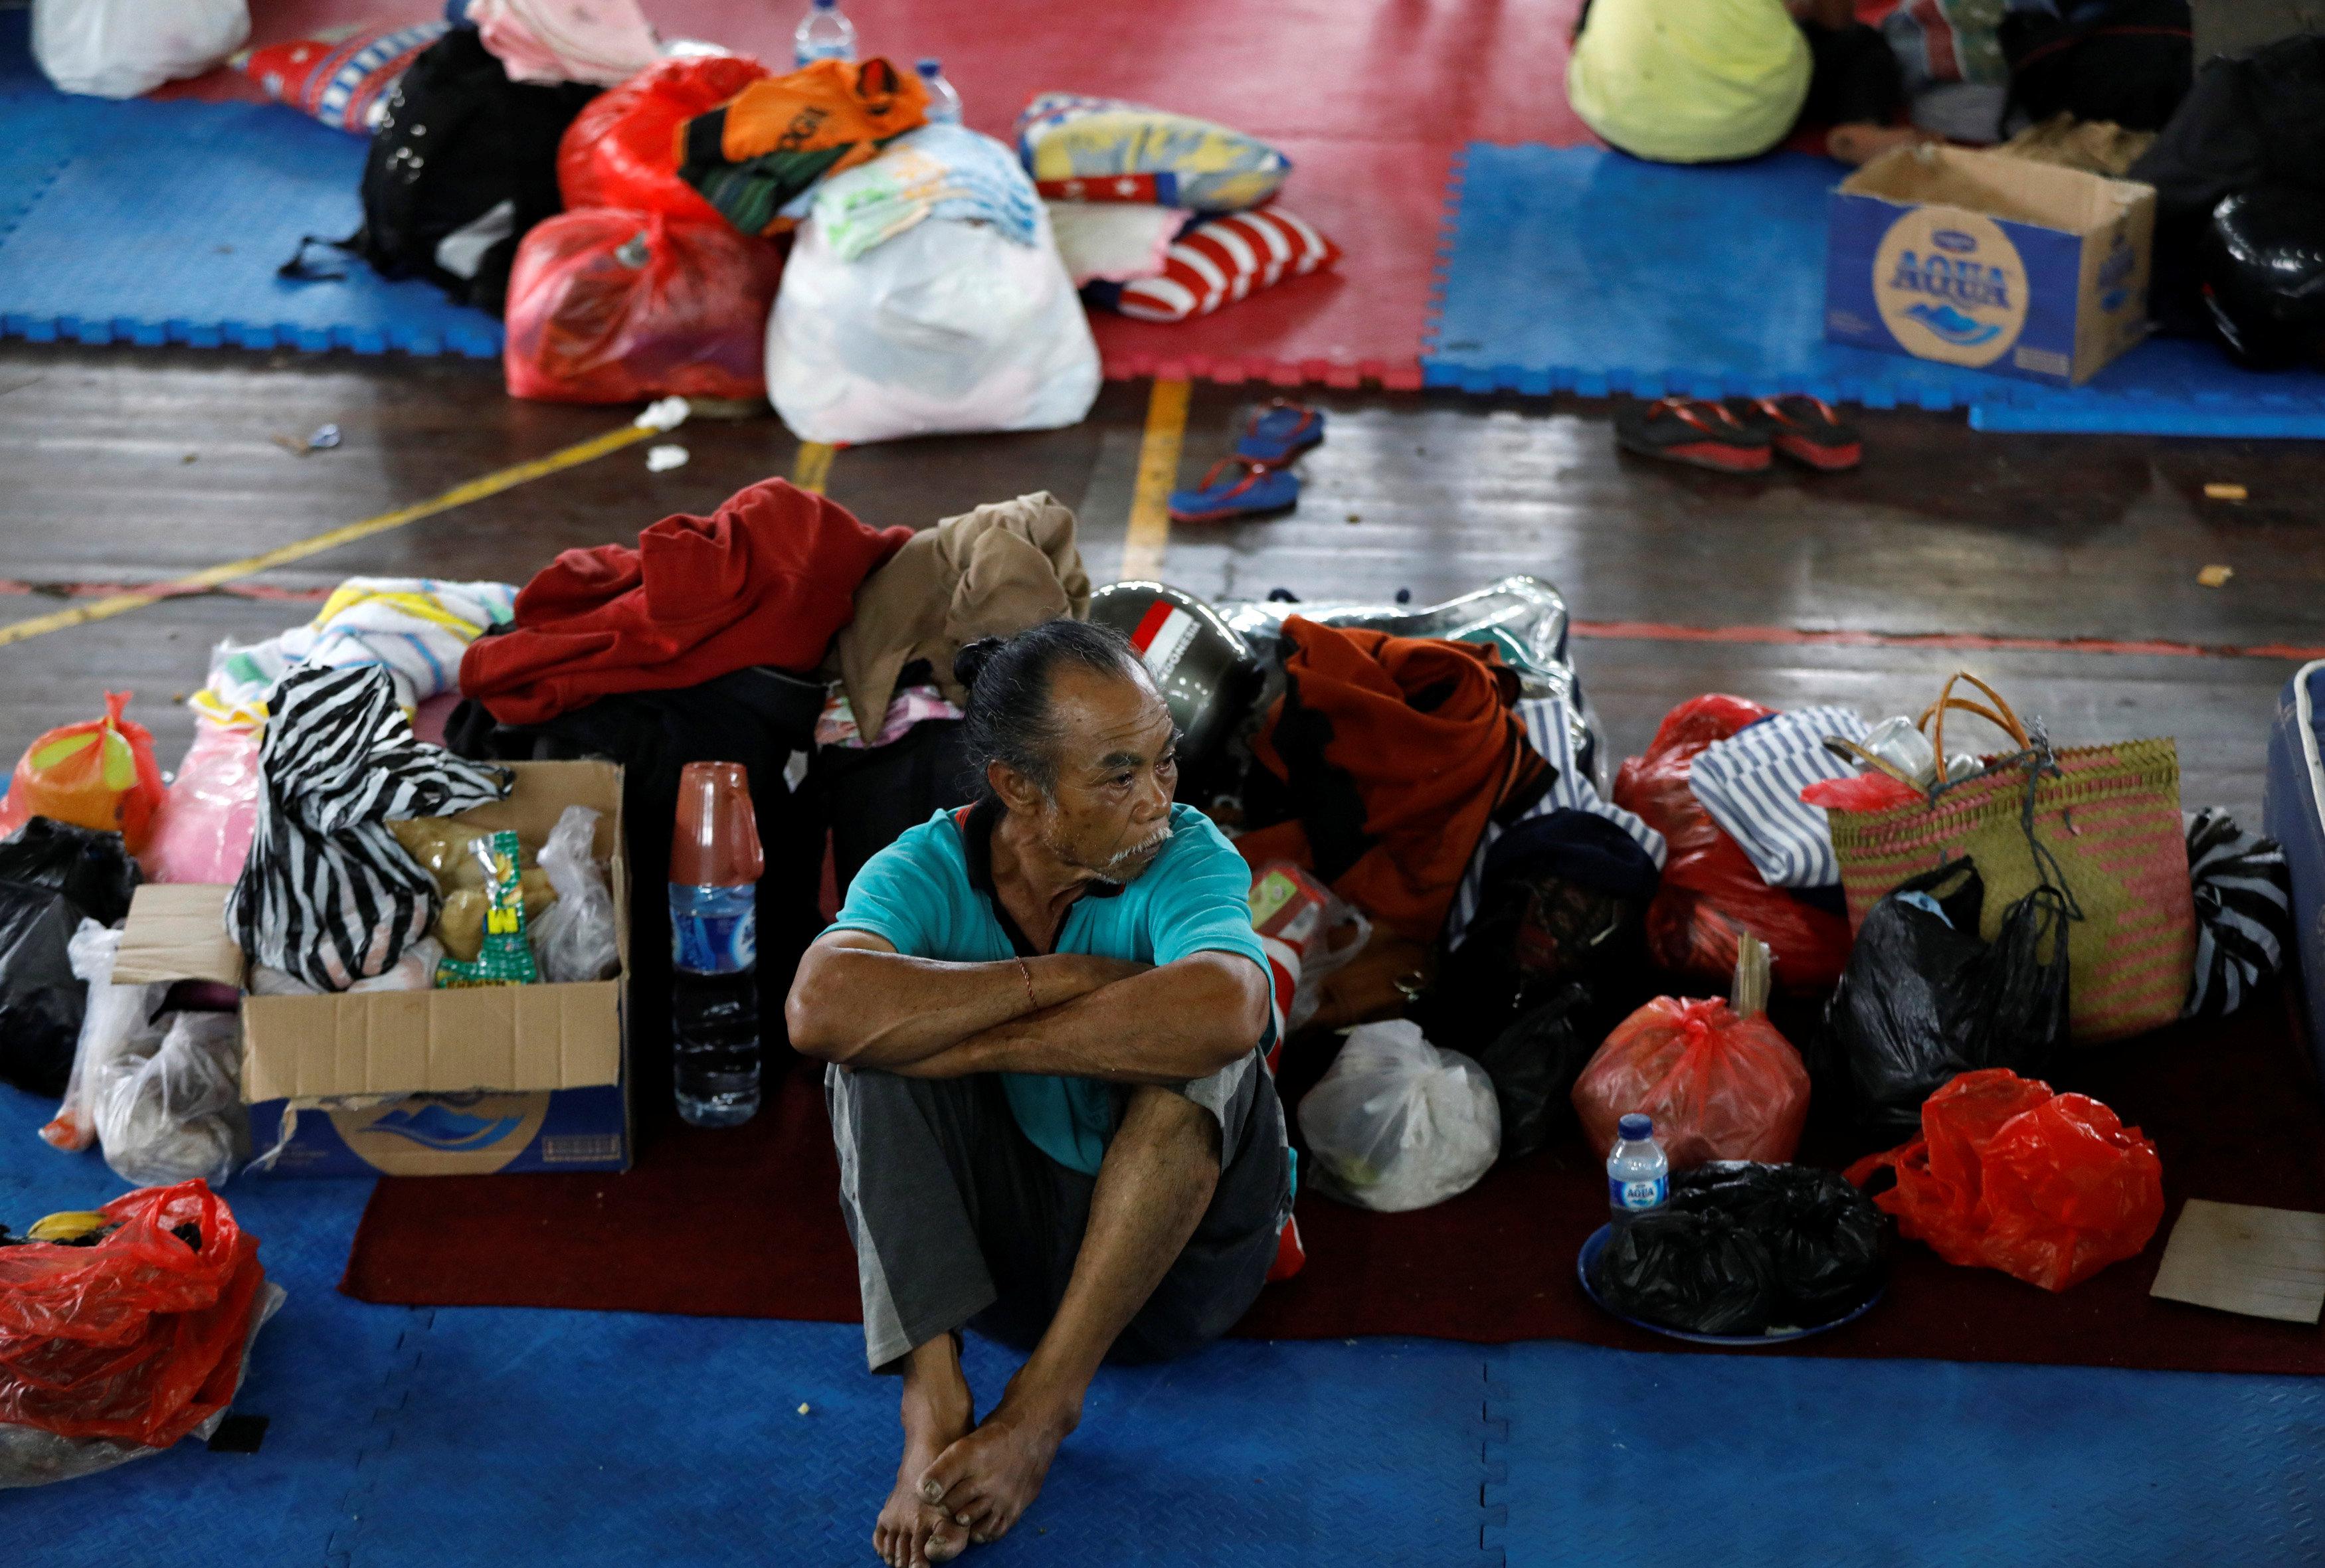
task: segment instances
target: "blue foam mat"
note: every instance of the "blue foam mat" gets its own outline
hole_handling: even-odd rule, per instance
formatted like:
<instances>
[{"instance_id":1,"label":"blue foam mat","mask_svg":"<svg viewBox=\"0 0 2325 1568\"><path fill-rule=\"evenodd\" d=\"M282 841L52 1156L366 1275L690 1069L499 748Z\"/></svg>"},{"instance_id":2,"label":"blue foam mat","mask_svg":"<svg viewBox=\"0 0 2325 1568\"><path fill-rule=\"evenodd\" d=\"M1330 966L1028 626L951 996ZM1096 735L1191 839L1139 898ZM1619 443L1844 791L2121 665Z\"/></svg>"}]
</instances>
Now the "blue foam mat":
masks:
<instances>
[{"instance_id":1,"label":"blue foam mat","mask_svg":"<svg viewBox=\"0 0 2325 1568\"><path fill-rule=\"evenodd\" d=\"M33 340L232 346L497 357L503 328L486 313L454 304L424 281L386 281L354 262L340 280L292 283L273 275L304 235L347 236L361 223L358 190L366 143L281 106L104 100L60 94L29 72L25 12L0 13L0 335Z\"/></svg>"},{"instance_id":2,"label":"blue foam mat","mask_svg":"<svg viewBox=\"0 0 2325 1568\"><path fill-rule=\"evenodd\" d=\"M1975 429L2266 437L2325 437L2325 374L2265 375L2238 370L2209 343L2158 340L2142 345L2071 392L1823 340L1827 194L1843 172L1829 160L1787 152L1735 166L1688 167L1648 163L1602 149L1472 144L1456 178L1459 205L1442 267L1441 297L1422 355L1427 384L1487 392L1721 396L1802 392L1872 407L1967 408Z\"/></svg>"},{"instance_id":3,"label":"blue foam mat","mask_svg":"<svg viewBox=\"0 0 2325 1568\"><path fill-rule=\"evenodd\" d=\"M1821 1564L1943 1568L2006 1560L2063 1568L2173 1568L2214 1560L2278 1568L2325 1561L2317 1456L2325 1451L2325 1385L2312 1379L1898 1360L1657 1356L1553 1343L1514 1346L1491 1370L1487 1544L1504 1547L1509 1568L1626 1562L1772 1568Z\"/></svg>"}]
</instances>

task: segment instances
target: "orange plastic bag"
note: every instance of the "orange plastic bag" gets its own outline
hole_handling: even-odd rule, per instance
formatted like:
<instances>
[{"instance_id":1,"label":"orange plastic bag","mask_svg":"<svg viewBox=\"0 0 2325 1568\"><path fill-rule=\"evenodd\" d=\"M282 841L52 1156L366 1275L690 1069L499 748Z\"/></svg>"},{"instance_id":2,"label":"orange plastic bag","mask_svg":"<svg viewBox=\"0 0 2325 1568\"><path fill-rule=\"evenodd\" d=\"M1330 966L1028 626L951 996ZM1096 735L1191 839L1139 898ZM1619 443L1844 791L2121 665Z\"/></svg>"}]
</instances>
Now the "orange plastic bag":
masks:
<instances>
[{"instance_id":1,"label":"orange plastic bag","mask_svg":"<svg viewBox=\"0 0 2325 1568\"><path fill-rule=\"evenodd\" d=\"M238 1380L249 1321L264 1279L255 1240L240 1230L227 1204L200 1180L135 1191L108 1204L101 1212L118 1225L90 1247L35 1242L0 1248L0 1419L75 1438L99 1438L160 1447L174 1443L229 1401ZM178 1233L190 1225L196 1242Z\"/></svg>"},{"instance_id":2,"label":"orange plastic bag","mask_svg":"<svg viewBox=\"0 0 2325 1568\"><path fill-rule=\"evenodd\" d=\"M563 205L569 210L600 208L651 212L707 223L724 223L716 209L678 175L678 134L684 121L718 107L770 73L758 61L743 56L719 55L663 60L592 99L564 132L558 149L557 175Z\"/></svg>"},{"instance_id":3,"label":"orange plastic bag","mask_svg":"<svg viewBox=\"0 0 2325 1568\"><path fill-rule=\"evenodd\" d=\"M1665 836L1669 851L1659 890L1646 915L1646 933L1651 956L1659 966L1683 973L1714 978L1733 971L1739 936L1749 932L1766 943L1774 959L1775 985L1791 993L1827 991L1838 982L1851 945L1848 919L1766 884L1740 846L1715 822L1693 795L1689 779L1691 762L1704 750L1774 711L1738 697L1711 694L1682 703L1667 715L1644 755L1625 761L1612 790L1614 803L1636 814Z\"/></svg>"},{"instance_id":4,"label":"orange plastic bag","mask_svg":"<svg viewBox=\"0 0 2325 1568\"><path fill-rule=\"evenodd\" d=\"M1950 1264L1990 1267L2056 1293L2145 1248L2164 1214L2160 1161L2154 1145L2102 1103L2081 1094L2055 1094L2048 1084L1998 1068L1963 1073L1930 1097L1922 1109L1922 1135L1896 1149L1860 1160L1845 1174L1861 1187L1882 1167L1894 1169L1897 1185L1874 1196L1878 1206L1899 1218L1902 1235L1924 1241Z\"/></svg>"},{"instance_id":5,"label":"orange plastic bag","mask_svg":"<svg viewBox=\"0 0 2325 1568\"><path fill-rule=\"evenodd\" d=\"M34 815L89 828L120 832L131 854L143 850L164 794L149 731L123 716L133 693L107 693L107 714L103 719L51 730L36 740L16 765L5 799L0 801L0 838L12 835Z\"/></svg>"},{"instance_id":6,"label":"orange plastic bag","mask_svg":"<svg viewBox=\"0 0 2325 1568\"><path fill-rule=\"evenodd\" d=\"M722 221L696 222L648 214L594 208L563 213L537 225L522 241L509 282L504 359L507 389L514 397L574 402L626 402L663 395L752 400L764 395L764 333L783 263L773 244L738 234Z\"/></svg>"},{"instance_id":7,"label":"orange plastic bag","mask_svg":"<svg viewBox=\"0 0 2325 1568\"><path fill-rule=\"evenodd\" d=\"M1613 1148L1620 1117L1635 1112L1649 1115L1673 1172L1717 1159L1788 1163L1797 1148L1807 1117L1811 1085L1801 1056L1762 1012L1767 982L1767 962L1748 945L1738 968L1737 1005L1716 1000L1655 999L1631 1015L1608 1036L1576 1080L1570 1097L1586 1135L1600 1159Z\"/></svg>"}]
</instances>

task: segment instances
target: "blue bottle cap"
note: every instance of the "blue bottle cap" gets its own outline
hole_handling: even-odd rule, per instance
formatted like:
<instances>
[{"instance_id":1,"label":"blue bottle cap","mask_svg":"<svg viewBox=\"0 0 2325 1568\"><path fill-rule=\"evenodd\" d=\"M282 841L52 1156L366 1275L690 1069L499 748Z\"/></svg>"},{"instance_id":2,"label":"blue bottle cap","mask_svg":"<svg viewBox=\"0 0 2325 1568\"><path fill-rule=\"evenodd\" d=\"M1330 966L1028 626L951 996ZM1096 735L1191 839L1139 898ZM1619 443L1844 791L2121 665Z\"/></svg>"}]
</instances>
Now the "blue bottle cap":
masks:
<instances>
[{"instance_id":1,"label":"blue bottle cap","mask_svg":"<svg viewBox=\"0 0 2325 1568\"><path fill-rule=\"evenodd\" d=\"M1618 1135L1624 1141L1645 1141L1653 1136L1653 1124L1650 1117L1641 1113L1628 1113L1618 1120Z\"/></svg>"},{"instance_id":2,"label":"blue bottle cap","mask_svg":"<svg viewBox=\"0 0 2325 1568\"><path fill-rule=\"evenodd\" d=\"M924 79L932 80L940 76L940 62L937 58L931 57L919 60L916 66L918 75Z\"/></svg>"}]
</instances>

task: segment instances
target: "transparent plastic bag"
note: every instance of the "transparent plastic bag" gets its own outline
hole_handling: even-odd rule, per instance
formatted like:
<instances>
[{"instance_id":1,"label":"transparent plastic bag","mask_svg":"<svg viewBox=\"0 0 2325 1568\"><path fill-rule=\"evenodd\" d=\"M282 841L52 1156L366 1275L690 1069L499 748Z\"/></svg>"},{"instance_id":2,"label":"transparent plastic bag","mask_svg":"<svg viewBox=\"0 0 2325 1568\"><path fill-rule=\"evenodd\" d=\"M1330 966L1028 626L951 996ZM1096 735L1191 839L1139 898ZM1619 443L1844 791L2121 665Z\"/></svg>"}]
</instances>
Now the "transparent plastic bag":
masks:
<instances>
[{"instance_id":1,"label":"transparent plastic bag","mask_svg":"<svg viewBox=\"0 0 2325 1568\"><path fill-rule=\"evenodd\" d=\"M142 853L164 794L149 731L124 715L133 693L107 693L107 715L99 719L51 730L37 738L17 763L5 799L0 799L0 835L12 835L35 816L99 831L120 833L131 854Z\"/></svg>"},{"instance_id":2,"label":"transparent plastic bag","mask_svg":"<svg viewBox=\"0 0 2325 1568\"><path fill-rule=\"evenodd\" d=\"M150 845L141 858L152 881L230 884L240 873L253 835L261 786L258 764L260 735L255 727L225 724L205 716L198 719L196 735L167 790Z\"/></svg>"},{"instance_id":3,"label":"transparent plastic bag","mask_svg":"<svg viewBox=\"0 0 2325 1568\"><path fill-rule=\"evenodd\" d=\"M1299 1103L1298 1121L1317 1164L1316 1185L1328 1194L1356 1205L1384 1212L1402 1212L1429 1206L1465 1191L1485 1175L1499 1156L1500 1114L1492 1086L1480 1065L1461 1053L1437 1048L1407 1019L1362 1025L1351 1031L1329 1070Z\"/></svg>"},{"instance_id":4,"label":"transparent plastic bag","mask_svg":"<svg viewBox=\"0 0 2325 1568\"><path fill-rule=\"evenodd\" d=\"M533 945L544 980L556 984L610 979L618 970L619 961L612 894L592 852L598 812L586 807L568 806L539 853L538 862L557 892L557 899L533 927Z\"/></svg>"},{"instance_id":5,"label":"transparent plastic bag","mask_svg":"<svg viewBox=\"0 0 2325 1568\"><path fill-rule=\"evenodd\" d=\"M252 26L246 0L34 0L31 47L42 71L62 91L116 98L137 97L171 80L199 75L221 63L245 42Z\"/></svg>"},{"instance_id":6,"label":"transparent plastic bag","mask_svg":"<svg viewBox=\"0 0 2325 1568\"><path fill-rule=\"evenodd\" d=\"M62 1437L163 1446L175 1443L227 1404L239 1380L249 1325L265 1285L256 1239L240 1229L227 1204L198 1181L129 1193L102 1207L110 1228L92 1245L33 1242L0 1248L0 1422L32 1426Z\"/></svg>"},{"instance_id":7,"label":"transparent plastic bag","mask_svg":"<svg viewBox=\"0 0 2325 1568\"><path fill-rule=\"evenodd\" d=\"M236 1013L181 1012L171 1015L165 1032L134 1038L90 1078L90 1112L107 1166L125 1180L153 1186L200 1179L213 1187L224 1185L250 1155L248 1116L240 1101L240 1022Z\"/></svg>"},{"instance_id":8,"label":"transparent plastic bag","mask_svg":"<svg viewBox=\"0 0 2325 1568\"><path fill-rule=\"evenodd\" d=\"M701 221L608 209L583 209L551 217L529 232L519 245L508 289L504 368L510 395L537 401L625 403L664 394L738 400L764 395L764 329L783 272L782 254L771 242L742 235L717 217Z\"/></svg>"},{"instance_id":9,"label":"transparent plastic bag","mask_svg":"<svg viewBox=\"0 0 2325 1568\"><path fill-rule=\"evenodd\" d=\"M1021 244L987 224L931 217L852 262L841 259L812 220L801 226L767 325L767 393L792 434L804 440L850 445L929 434L1058 429L1084 419L1101 384L1098 355L1085 315L1042 216L1033 245Z\"/></svg>"},{"instance_id":10,"label":"transparent plastic bag","mask_svg":"<svg viewBox=\"0 0 2325 1568\"><path fill-rule=\"evenodd\" d=\"M88 1148L98 1137L94 1111L95 1087L109 1075L114 1060L148 1030L156 1043L161 1034L146 1022L166 988L110 983L122 932L84 918L67 945L72 971L89 989L69 1082L57 1114L40 1131L43 1139L61 1150L77 1151Z\"/></svg>"}]
</instances>

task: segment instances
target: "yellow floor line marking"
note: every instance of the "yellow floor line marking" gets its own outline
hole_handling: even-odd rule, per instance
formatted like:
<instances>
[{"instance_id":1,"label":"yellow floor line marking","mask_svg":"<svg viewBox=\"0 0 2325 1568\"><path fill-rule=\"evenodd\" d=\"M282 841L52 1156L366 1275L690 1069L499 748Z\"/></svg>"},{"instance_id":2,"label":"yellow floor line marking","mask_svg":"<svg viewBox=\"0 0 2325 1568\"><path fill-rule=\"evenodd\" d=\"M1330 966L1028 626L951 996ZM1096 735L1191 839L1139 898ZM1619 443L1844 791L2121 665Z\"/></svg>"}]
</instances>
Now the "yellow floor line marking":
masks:
<instances>
[{"instance_id":1,"label":"yellow floor line marking","mask_svg":"<svg viewBox=\"0 0 2325 1568\"><path fill-rule=\"evenodd\" d=\"M1121 572L1123 579L1154 578L1161 574L1169 538L1168 497L1176 485L1190 394L1190 383L1185 380L1157 380L1153 385L1140 452L1135 491L1128 521Z\"/></svg>"},{"instance_id":2,"label":"yellow floor line marking","mask_svg":"<svg viewBox=\"0 0 2325 1568\"><path fill-rule=\"evenodd\" d=\"M406 525L592 460L631 445L665 433L661 428L626 425L534 460L516 465L465 483L428 500L331 530L276 549L139 590L102 598L54 613L0 626L0 646L128 613L171 598L209 589Z\"/></svg>"},{"instance_id":3,"label":"yellow floor line marking","mask_svg":"<svg viewBox=\"0 0 2325 1568\"><path fill-rule=\"evenodd\" d=\"M828 478L836 450L835 447L824 443L809 441L801 443L795 461L792 483L800 489L820 494L825 493Z\"/></svg>"}]
</instances>

